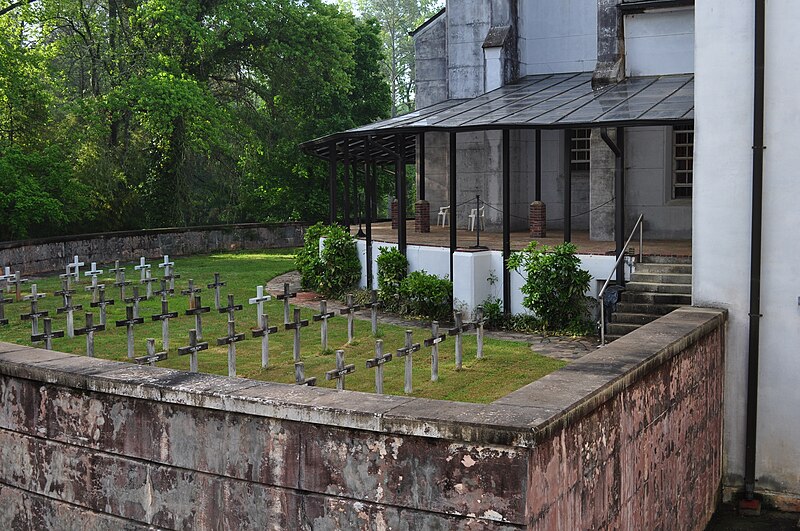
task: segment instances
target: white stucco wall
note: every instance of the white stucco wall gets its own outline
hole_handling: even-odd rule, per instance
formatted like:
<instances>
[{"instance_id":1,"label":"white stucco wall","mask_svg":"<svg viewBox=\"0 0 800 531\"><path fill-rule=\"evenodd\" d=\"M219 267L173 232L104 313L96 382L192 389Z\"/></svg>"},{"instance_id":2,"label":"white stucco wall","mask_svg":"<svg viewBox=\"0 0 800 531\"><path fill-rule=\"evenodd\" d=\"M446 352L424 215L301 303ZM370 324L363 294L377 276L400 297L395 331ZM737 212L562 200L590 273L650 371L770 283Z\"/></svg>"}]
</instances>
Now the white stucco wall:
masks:
<instances>
[{"instance_id":1,"label":"white stucco wall","mask_svg":"<svg viewBox=\"0 0 800 531\"><path fill-rule=\"evenodd\" d=\"M625 32L626 72L628 76L641 76L667 74L690 73L694 71L694 8L683 8L672 10L660 10L625 16L624 24Z\"/></svg>"},{"instance_id":2,"label":"white stucco wall","mask_svg":"<svg viewBox=\"0 0 800 531\"><path fill-rule=\"evenodd\" d=\"M696 4L696 102L695 193L693 217L694 304L724 307L730 311L727 338L725 397L725 481L728 486L740 485L744 468L744 449L747 372L751 188L752 170L753 72L754 2L746 0L710 0ZM757 487L800 497L800 394L797 390L800 379L800 277L796 265L800 259L800 211L796 202L800 194L800 152L797 148L797 132L800 128L800 105L796 95L800 80L796 52L800 47L800 35L796 23L800 18L800 3L795 0L773 0L767 2L766 139L764 191L762 294L757 455Z\"/></svg>"},{"instance_id":3,"label":"white stucco wall","mask_svg":"<svg viewBox=\"0 0 800 531\"><path fill-rule=\"evenodd\" d=\"M543 73L593 71L597 58L597 0L526 0L518 3L520 68L522 76Z\"/></svg>"}]
</instances>

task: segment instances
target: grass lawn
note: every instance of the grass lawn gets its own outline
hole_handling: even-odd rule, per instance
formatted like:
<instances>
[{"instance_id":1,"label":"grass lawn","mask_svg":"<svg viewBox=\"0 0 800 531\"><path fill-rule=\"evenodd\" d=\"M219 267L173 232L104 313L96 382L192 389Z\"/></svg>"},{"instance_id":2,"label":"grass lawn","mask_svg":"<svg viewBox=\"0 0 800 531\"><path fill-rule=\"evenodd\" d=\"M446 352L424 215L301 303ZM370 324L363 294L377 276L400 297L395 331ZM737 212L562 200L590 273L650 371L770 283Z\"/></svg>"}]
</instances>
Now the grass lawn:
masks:
<instances>
[{"instance_id":1,"label":"grass lawn","mask_svg":"<svg viewBox=\"0 0 800 531\"><path fill-rule=\"evenodd\" d=\"M266 370L261 367L261 339L252 337L250 329L257 326L256 306L247 304L247 299L255 296L255 287L294 268L293 250L268 250L215 254L173 259L180 277L175 284L176 295L170 297L170 311L179 311L179 317L170 321L170 349L168 359L160 362L158 366L189 370L189 357L177 355L177 347L188 345L188 331L194 327L194 317L183 315L188 306L188 298L178 293L187 287L190 278L202 289L202 305L211 307L211 312L203 315L203 335L210 348L198 355L200 372L227 375L227 346L216 346L216 339L227 335L227 315L214 311L213 290L206 289L206 284L213 282L213 272L220 272L222 281L228 283L222 289L222 306L226 305L227 293L233 293L236 303L245 305L243 311L236 312L236 330L247 333L245 341L237 343L237 376L289 384L294 382L293 331L283 330L283 303L275 300L264 303L271 325L279 325L279 332L270 336L270 366ZM439 382L430 382L430 349L424 347L413 356L413 396L480 403L491 402L563 366L564 362L534 354L526 343L485 339L483 360L476 360L476 338L468 335L464 341L464 362L462 371L455 371L453 337L440 344ZM328 352L321 352L319 323L313 322L301 332L301 356L307 377L316 377L318 386L335 387L335 381L325 381L325 372L336 367L333 349L345 349L345 362L356 364L356 372L346 377L346 389L374 392L374 369L366 369L365 360L373 356L375 344L369 321L355 320L356 341L347 346L346 318L337 316L329 321ZM113 322L124 318L126 306L119 301L119 290L113 287L113 274L106 273L99 282L107 284L107 298L116 299L115 305L108 307L108 329L95 335L96 357L127 362L125 327L116 328ZM140 303L140 315L146 319L144 324L135 327L136 356L145 355L145 338L156 338L157 351L161 346L161 323L151 321L150 316L161 312L160 297L154 296L151 300ZM30 302L7 304L5 310L11 324L0 327L0 341L30 345L30 322L20 320L19 315L30 311ZM62 298L52 294L61 288L58 275L41 278L31 279L24 289L29 294L31 284L36 282L40 293L48 293L47 297L40 300L40 308L50 312L55 330L64 330L66 315L56 315L56 308L62 306ZM384 366L384 393L403 395L404 363L403 358L395 358ZM94 312L95 323L99 323L99 310L88 306L92 295L83 289L90 283L83 277L74 298L74 304L84 304L84 309L76 312L75 328L83 327L85 311ZM384 341L384 352L393 352L404 344L404 328L380 324L378 336ZM85 355L85 337L53 339L53 350ZM139 273L131 262L126 265L126 278L138 285ZM430 334L428 330L414 329L414 342L420 342ZM303 309L302 318L311 320L315 310ZM152 263L154 276L161 274L155 259ZM131 286L127 286L126 296L131 296ZM106 269L113 266L103 264L97 268Z\"/></svg>"}]
</instances>

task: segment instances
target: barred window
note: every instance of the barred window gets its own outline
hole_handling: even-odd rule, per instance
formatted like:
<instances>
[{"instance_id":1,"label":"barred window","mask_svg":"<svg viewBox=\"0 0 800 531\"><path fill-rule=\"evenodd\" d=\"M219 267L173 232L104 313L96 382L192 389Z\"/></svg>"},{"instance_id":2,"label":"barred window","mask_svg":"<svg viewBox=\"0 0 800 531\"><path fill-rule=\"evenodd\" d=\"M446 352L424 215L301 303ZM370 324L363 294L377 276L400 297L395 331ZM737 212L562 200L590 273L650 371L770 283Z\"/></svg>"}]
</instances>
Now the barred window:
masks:
<instances>
[{"instance_id":1,"label":"barred window","mask_svg":"<svg viewBox=\"0 0 800 531\"><path fill-rule=\"evenodd\" d=\"M673 126L673 199L692 199L693 167L694 126L692 125Z\"/></svg>"},{"instance_id":2,"label":"barred window","mask_svg":"<svg viewBox=\"0 0 800 531\"><path fill-rule=\"evenodd\" d=\"M586 128L584 129L571 129L571 169L574 171L588 171L590 168L590 147L591 129Z\"/></svg>"}]
</instances>

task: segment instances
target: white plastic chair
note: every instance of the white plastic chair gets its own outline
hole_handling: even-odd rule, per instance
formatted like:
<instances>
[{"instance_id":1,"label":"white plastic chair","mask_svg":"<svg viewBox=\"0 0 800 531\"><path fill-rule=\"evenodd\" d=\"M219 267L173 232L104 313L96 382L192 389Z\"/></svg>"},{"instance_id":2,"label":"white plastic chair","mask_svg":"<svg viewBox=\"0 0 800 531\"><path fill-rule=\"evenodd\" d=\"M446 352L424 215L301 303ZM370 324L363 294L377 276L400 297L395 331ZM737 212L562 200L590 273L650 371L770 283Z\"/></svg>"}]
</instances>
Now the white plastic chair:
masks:
<instances>
[{"instance_id":1,"label":"white plastic chair","mask_svg":"<svg viewBox=\"0 0 800 531\"><path fill-rule=\"evenodd\" d=\"M437 224L443 226L447 225L450 208L449 206L444 206L439 208L437 220Z\"/></svg>"},{"instance_id":2,"label":"white plastic chair","mask_svg":"<svg viewBox=\"0 0 800 531\"><path fill-rule=\"evenodd\" d=\"M478 216L478 209L473 208L470 213L468 217L470 218L470 231L474 231L475 225L475 220L477 216L479 219L481 230L485 230L485 207L480 207Z\"/></svg>"}]
</instances>

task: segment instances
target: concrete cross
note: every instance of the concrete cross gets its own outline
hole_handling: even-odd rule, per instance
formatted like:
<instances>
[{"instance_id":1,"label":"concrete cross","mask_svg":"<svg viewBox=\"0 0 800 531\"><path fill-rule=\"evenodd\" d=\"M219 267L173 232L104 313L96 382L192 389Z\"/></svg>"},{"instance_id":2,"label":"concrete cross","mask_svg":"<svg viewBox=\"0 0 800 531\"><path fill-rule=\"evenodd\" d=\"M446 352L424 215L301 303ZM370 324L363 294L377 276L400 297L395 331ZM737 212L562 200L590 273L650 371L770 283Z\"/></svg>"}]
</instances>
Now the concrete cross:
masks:
<instances>
[{"instance_id":1,"label":"concrete cross","mask_svg":"<svg viewBox=\"0 0 800 531\"><path fill-rule=\"evenodd\" d=\"M15 300L18 302L22 300L21 293L21 285L28 282L28 279L22 279L20 271L16 271L13 275L10 280L7 280L7 285L15 285Z\"/></svg>"},{"instance_id":2,"label":"concrete cross","mask_svg":"<svg viewBox=\"0 0 800 531\"><path fill-rule=\"evenodd\" d=\"M295 380L297 385L316 386L316 377L309 378L305 378L304 363L302 362L295 362Z\"/></svg>"},{"instance_id":3,"label":"concrete cross","mask_svg":"<svg viewBox=\"0 0 800 531\"><path fill-rule=\"evenodd\" d=\"M285 330L294 330L294 340L293 349L294 361L296 362L300 361L300 329L309 325L309 320L301 320L301 310L298 308L294 308L294 322L285 324Z\"/></svg>"},{"instance_id":4,"label":"concrete cross","mask_svg":"<svg viewBox=\"0 0 800 531\"><path fill-rule=\"evenodd\" d=\"M228 335L225 337L217 339L217 346L228 345L228 373L229 377L236 377L236 343L245 339L245 333L236 333L235 328L235 321L232 319L228 319Z\"/></svg>"},{"instance_id":5,"label":"concrete cross","mask_svg":"<svg viewBox=\"0 0 800 531\"><path fill-rule=\"evenodd\" d=\"M62 296L63 303L66 307L67 301L67 295L71 295L75 294L76 290L72 288L71 281L72 283L72 275L67 274L63 274L58 276L61 280L62 285L62 289L58 291L54 292L54 295L58 295Z\"/></svg>"},{"instance_id":6,"label":"concrete cross","mask_svg":"<svg viewBox=\"0 0 800 531\"><path fill-rule=\"evenodd\" d=\"M432 347L431 356L431 381L435 382L438 381L439 349L438 344L446 340L447 336L446 334L439 334L439 325L438 321L433 321L431 327L431 337L424 340L424 347Z\"/></svg>"},{"instance_id":7,"label":"concrete cross","mask_svg":"<svg viewBox=\"0 0 800 531\"><path fill-rule=\"evenodd\" d=\"M143 255L142 257L140 257L139 265L135 266L134 269L140 271L140 283L144 283L146 276L146 272L151 269L151 265L146 263L146 259Z\"/></svg>"},{"instance_id":8,"label":"concrete cross","mask_svg":"<svg viewBox=\"0 0 800 531\"><path fill-rule=\"evenodd\" d=\"M383 340L380 339L376 340L375 353L375 357L371 359L366 360L366 368L376 368L375 378L376 394L383 394L383 365L392 360L392 354L390 353L383 354Z\"/></svg>"},{"instance_id":9,"label":"concrete cross","mask_svg":"<svg viewBox=\"0 0 800 531\"><path fill-rule=\"evenodd\" d=\"M103 270L97 270L97 262L91 262L91 269L85 272L83 276L91 277L91 285L84 288L87 291L92 291L92 302L97 302L98 298L98 291L102 285L103 288L106 285L98 283L98 276L103 274Z\"/></svg>"},{"instance_id":10,"label":"concrete cross","mask_svg":"<svg viewBox=\"0 0 800 531\"><path fill-rule=\"evenodd\" d=\"M167 352L156 352L155 345L155 338L147 338L146 343L147 355L134 358L135 362L140 365L144 364L148 364L151 366L155 366L156 362L167 359Z\"/></svg>"},{"instance_id":11,"label":"concrete cross","mask_svg":"<svg viewBox=\"0 0 800 531\"><path fill-rule=\"evenodd\" d=\"M188 279L188 288L184 290L181 290L181 295L188 295L188 303L189 309L193 309L194 298L197 294L201 292L201 288L195 287L193 279Z\"/></svg>"},{"instance_id":12,"label":"concrete cross","mask_svg":"<svg viewBox=\"0 0 800 531\"><path fill-rule=\"evenodd\" d=\"M235 320L235 312L243 310L243 305L239 304L239 305L234 304L234 294L228 294L228 306L218 309L219 313L228 313L228 320Z\"/></svg>"},{"instance_id":13,"label":"concrete cross","mask_svg":"<svg viewBox=\"0 0 800 531\"><path fill-rule=\"evenodd\" d=\"M50 318L44 318L44 332L40 334L35 334L30 337L32 342L44 341L46 350L52 350L52 338L60 338L64 337L64 331L52 331L52 322Z\"/></svg>"},{"instance_id":14,"label":"concrete cross","mask_svg":"<svg viewBox=\"0 0 800 531\"><path fill-rule=\"evenodd\" d=\"M412 380L413 358L413 353L419 351L421 347L419 343L413 343L413 332L410 330L406 330L405 335L405 346L397 349L396 354L399 357L405 357L405 370L404 391L407 395L413 393Z\"/></svg>"},{"instance_id":15,"label":"concrete cross","mask_svg":"<svg viewBox=\"0 0 800 531\"><path fill-rule=\"evenodd\" d=\"M134 318L139 318L139 305L141 301L146 300L146 297L139 294L138 286L132 287L133 295L130 297L124 299L124 302L133 304L133 314Z\"/></svg>"},{"instance_id":16,"label":"concrete cross","mask_svg":"<svg viewBox=\"0 0 800 531\"><path fill-rule=\"evenodd\" d=\"M345 376L355 371L355 365L353 364L345 365L344 360L344 350L336 350L336 369L326 372L326 380L336 379L337 383L336 385L338 390L345 390Z\"/></svg>"},{"instance_id":17,"label":"concrete cross","mask_svg":"<svg viewBox=\"0 0 800 531\"><path fill-rule=\"evenodd\" d=\"M133 315L133 307L129 305L126 308L126 319L116 321L116 326L119 327L125 326L127 329L127 355L129 359L134 359L134 326L144 322L144 318L135 318Z\"/></svg>"},{"instance_id":18,"label":"concrete cross","mask_svg":"<svg viewBox=\"0 0 800 531\"><path fill-rule=\"evenodd\" d=\"M73 262L67 265L67 275L71 271L76 283L80 283L80 268L86 264L80 261L78 255L74 255Z\"/></svg>"},{"instance_id":19,"label":"concrete cross","mask_svg":"<svg viewBox=\"0 0 800 531\"><path fill-rule=\"evenodd\" d=\"M365 308L370 308L371 312L371 317L372 335L375 336L377 335L378 316L378 309L383 307L383 301L378 300L378 294L377 290L372 289L371 292L371 302L364 305Z\"/></svg>"},{"instance_id":20,"label":"concrete cross","mask_svg":"<svg viewBox=\"0 0 800 531\"><path fill-rule=\"evenodd\" d=\"M320 314L316 315L313 315L313 322L321 322L321 347L324 352L328 347L328 319L335 316L335 312L327 312L327 301L323 299L320 303Z\"/></svg>"},{"instance_id":21,"label":"concrete cross","mask_svg":"<svg viewBox=\"0 0 800 531\"><path fill-rule=\"evenodd\" d=\"M256 297L248 299L250 305L257 304L257 322L260 322L260 318L264 313L264 302L271 300L271 296L267 294L266 296L264 293L264 285L259 285L256 289Z\"/></svg>"},{"instance_id":22,"label":"concrete cross","mask_svg":"<svg viewBox=\"0 0 800 531\"><path fill-rule=\"evenodd\" d=\"M125 269L123 268L118 271L118 279L113 285L118 288L119 288L120 292L120 300L123 301L125 300L125 287L131 284L131 282L125 280Z\"/></svg>"},{"instance_id":23,"label":"concrete cross","mask_svg":"<svg viewBox=\"0 0 800 531\"><path fill-rule=\"evenodd\" d=\"M284 283L283 293L276 296L277 300L283 300L284 304L284 324L289 324L289 298L296 298L297 293L290 293L289 287L289 283Z\"/></svg>"},{"instance_id":24,"label":"concrete cross","mask_svg":"<svg viewBox=\"0 0 800 531\"><path fill-rule=\"evenodd\" d=\"M10 299L5 299L5 293L0 290L0 325L9 325L9 320L5 316L5 304L13 301Z\"/></svg>"},{"instance_id":25,"label":"concrete cross","mask_svg":"<svg viewBox=\"0 0 800 531\"><path fill-rule=\"evenodd\" d=\"M121 273L125 271L125 267L121 267L120 265L120 261L119 260L115 260L114 264L114 268L109 268L108 271L112 273L115 273L115 283L121 281L123 277L121 277Z\"/></svg>"},{"instance_id":26,"label":"concrete cross","mask_svg":"<svg viewBox=\"0 0 800 531\"><path fill-rule=\"evenodd\" d=\"M190 372L198 373L198 366L197 353L200 351L207 350L209 345L207 342L198 342L198 337L197 332L194 328L189 331L189 346L178 348L178 355L190 355Z\"/></svg>"},{"instance_id":27,"label":"concrete cross","mask_svg":"<svg viewBox=\"0 0 800 531\"><path fill-rule=\"evenodd\" d=\"M83 328L75 329L75 335L86 335L87 355L89 357L94 357L94 333L97 331L105 331L105 325L103 324L94 325L93 320L93 313L85 313L85 327Z\"/></svg>"},{"instance_id":28,"label":"concrete cross","mask_svg":"<svg viewBox=\"0 0 800 531\"><path fill-rule=\"evenodd\" d=\"M476 317L475 321L477 338L477 347L476 358L480 360L483 356L484 330L485 317L484 316L484 309L481 305L476 308Z\"/></svg>"},{"instance_id":29,"label":"concrete cross","mask_svg":"<svg viewBox=\"0 0 800 531\"><path fill-rule=\"evenodd\" d=\"M57 309L57 314L66 313L66 331L68 339L74 338L74 311L82 309L82 305L72 303L72 294L67 293L65 296L66 301L63 307Z\"/></svg>"},{"instance_id":30,"label":"concrete cross","mask_svg":"<svg viewBox=\"0 0 800 531\"><path fill-rule=\"evenodd\" d=\"M180 275L176 275L174 271L174 262L169 262L169 255L164 255L163 262L157 266L164 269L164 280L169 281L170 285L170 290L174 292L174 282L176 278L180 278Z\"/></svg>"},{"instance_id":31,"label":"concrete cross","mask_svg":"<svg viewBox=\"0 0 800 531\"><path fill-rule=\"evenodd\" d=\"M341 309L340 312L341 315L347 314L348 318L348 323L347 327L348 335L348 344L354 340L354 312L360 309L362 307L359 305L355 305L353 302L353 295L349 293L346 297L346 307Z\"/></svg>"},{"instance_id":32,"label":"concrete cross","mask_svg":"<svg viewBox=\"0 0 800 531\"><path fill-rule=\"evenodd\" d=\"M31 295L25 295L24 300L30 300L31 309L29 314L24 314L20 316L22 320L30 320L32 327L32 335L39 335L39 318L48 316L50 312L44 311L40 311L38 307L38 300L46 295L38 293L37 286L36 284L31 284Z\"/></svg>"},{"instance_id":33,"label":"concrete cross","mask_svg":"<svg viewBox=\"0 0 800 531\"><path fill-rule=\"evenodd\" d=\"M215 271L214 276L214 282L206 285L208 289L214 289L215 303L215 309L219 310L221 306L220 297L220 287L224 286L227 282L220 282L220 273Z\"/></svg>"},{"instance_id":34,"label":"concrete cross","mask_svg":"<svg viewBox=\"0 0 800 531\"><path fill-rule=\"evenodd\" d=\"M161 300L161 314L156 314L151 316L152 321L161 321L162 325L162 347L165 351L169 351L169 320L178 317L178 312L169 312L169 301L165 292Z\"/></svg>"},{"instance_id":35,"label":"concrete cross","mask_svg":"<svg viewBox=\"0 0 800 531\"><path fill-rule=\"evenodd\" d=\"M463 323L462 312L454 312L454 328L448 329L448 336L455 336L455 360L456 370L461 370L463 363L463 342L462 337L463 333L475 329L477 324L473 323Z\"/></svg>"},{"instance_id":36,"label":"concrete cross","mask_svg":"<svg viewBox=\"0 0 800 531\"><path fill-rule=\"evenodd\" d=\"M262 314L260 317L260 328L251 330L253 337L262 337L262 368L268 368L269 360L269 335L278 332L277 326L269 327L267 314Z\"/></svg>"},{"instance_id":37,"label":"concrete cross","mask_svg":"<svg viewBox=\"0 0 800 531\"><path fill-rule=\"evenodd\" d=\"M144 283L146 286L146 299L149 300L153 295L153 291L152 284L159 281L159 279L152 277L152 273L150 269L145 270L145 278L139 283Z\"/></svg>"},{"instance_id":38,"label":"concrete cross","mask_svg":"<svg viewBox=\"0 0 800 531\"><path fill-rule=\"evenodd\" d=\"M106 307L110 305L114 305L115 301L112 299L105 299L105 288L104 286L99 289L98 301L90 304L91 307L96 307L100 309L100 324L104 326L106 325L106 318L107 312Z\"/></svg>"},{"instance_id":39,"label":"concrete cross","mask_svg":"<svg viewBox=\"0 0 800 531\"><path fill-rule=\"evenodd\" d=\"M4 289L7 293L11 291L11 285L7 282L13 278L13 274L11 273L10 266L4 266L4 273L0 277L0 282L4 282Z\"/></svg>"},{"instance_id":40,"label":"concrete cross","mask_svg":"<svg viewBox=\"0 0 800 531\"><path fill-rule=\"evenodd\" d=\"M174 289L170 289L167 285L167 281L163 279L160 280L161 285L161 289L154 292L155 295L170 295L174 294Z\"/></svg>"},{"instance_id":41,"label":"concrete cross","mask_svg":"<svg viewBox=\"0 0 800 531\"><path fill-rule=\"evenodd\" d=\"M210 312L210 307L203 307L201 303L201 297L197 295L194 302L194 308L188 309L185 311L185 315L193 315L195 318L195 329L197 333L197 338L201 341L203 337L202 330L202 314Z\"/></svg>"}]
</instances>

